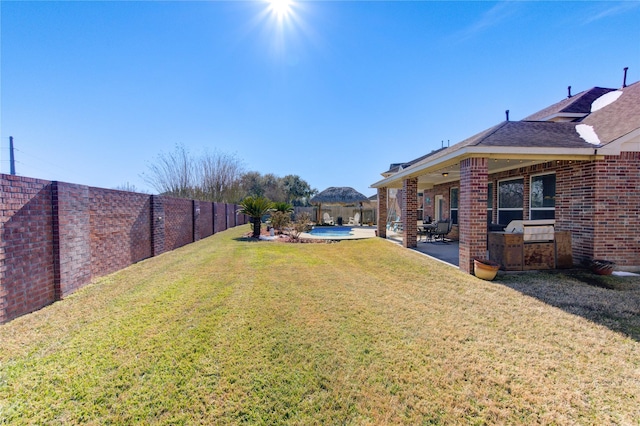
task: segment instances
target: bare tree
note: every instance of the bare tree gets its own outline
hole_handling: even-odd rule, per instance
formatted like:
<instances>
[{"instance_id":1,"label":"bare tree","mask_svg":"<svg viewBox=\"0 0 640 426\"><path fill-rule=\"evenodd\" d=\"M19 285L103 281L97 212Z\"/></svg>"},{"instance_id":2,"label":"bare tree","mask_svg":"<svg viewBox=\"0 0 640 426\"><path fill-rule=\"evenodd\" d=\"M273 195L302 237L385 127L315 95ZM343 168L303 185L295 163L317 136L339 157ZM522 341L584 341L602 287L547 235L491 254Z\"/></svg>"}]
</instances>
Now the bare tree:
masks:
<instances>
[{"instance_id":1,"label":"bare tree","mask_svg":"<svg viewBox=\"0 0 640 426\"><path fill-rule=\"evenodd\" d=\"M199 157L193 157L182 144L176 146L174 151L170 153L160 153L154 163L149 165L149 173L143 175L144 180L160 193L178 197L199 199L204 201L227 202L232 203L239 202L245 195L242 190L241 179L244 172L242 163L236 156L217 151L206 151Z\"/></svg>"},{"instance_id":2,"label":"bare tree","mask_svg":"<svg viewBox=\"0 0 640 426\"><path fill-rule=\"evenodd\" d=\"M195 162L186 148L181 144L177 144L173 152L158 154L156 162L149 165L149 174L143 174L142 176L145 181L160 193L173 196L187 198L193 198L195 195Z\"/></svg>"},{"instance_id":3,"label":"bare tree","mask_svg":"<svg viewBox=\"0 0 640 426\"><path fill-rule=\"evenodd\" d=\"M240 201L244 195L241 190L241 179L244 171L241 161L234 156L217 151L211 152L207 151L201 157L198 162L198 191L201 199L208 201L223 202L228 202L232 203Z\"/></svg>"},{"instance_id":4,"label":"bare tree","mask_svg":"<svg viewBox=\"0 0 640 426\"><path fill-rule=\"evenodd\" d=\"M123 184L117 186L112 189L114 189L124 191L140 193L148 193L148 191L142 189L138 189L135 185L127 181Z\"/></svg>"}]
</instances>

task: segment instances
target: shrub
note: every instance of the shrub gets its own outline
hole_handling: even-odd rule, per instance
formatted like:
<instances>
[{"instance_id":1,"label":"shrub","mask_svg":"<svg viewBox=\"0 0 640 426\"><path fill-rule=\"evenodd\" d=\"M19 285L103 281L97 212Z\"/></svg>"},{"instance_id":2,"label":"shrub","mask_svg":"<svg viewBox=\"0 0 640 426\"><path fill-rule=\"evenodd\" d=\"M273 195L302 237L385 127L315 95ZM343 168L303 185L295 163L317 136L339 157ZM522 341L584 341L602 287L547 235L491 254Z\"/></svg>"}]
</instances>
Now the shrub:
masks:
<instances>
[{"instance_id":1,"label":"shrub","mask_svg":"<svg viewBox=\"0 0 640 426\"><path fill-rule=\"evenodd\" d=\"M280 232L290 224L291 220L290 213L286 213L282 211L274 211L271 216L271 225L276 231Z\"/></svg>"},{"instance_id":2,"label":"shrub","mask_svg":"<svg viewBox=\"0 0 640 426\"><path fill-rule=\"evenodd\" d=\"M304 213L299 214L296 220L293 224L289 231L289 236L294 240L298 240L301 233L307 231L311 229L311 224L312 222L310 216L307 212L302 212Z\"/></svg>"}]
</instances>

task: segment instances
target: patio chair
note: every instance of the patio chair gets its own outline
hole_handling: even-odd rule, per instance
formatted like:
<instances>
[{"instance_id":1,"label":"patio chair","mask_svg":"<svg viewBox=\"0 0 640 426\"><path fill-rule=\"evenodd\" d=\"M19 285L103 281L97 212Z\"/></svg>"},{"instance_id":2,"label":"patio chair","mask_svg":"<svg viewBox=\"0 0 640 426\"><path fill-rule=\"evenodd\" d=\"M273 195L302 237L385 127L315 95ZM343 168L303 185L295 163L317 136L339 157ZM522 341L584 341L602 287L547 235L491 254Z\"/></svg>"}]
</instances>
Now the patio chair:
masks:
<instances>
[{"instance_id":1,"label":"patio chair","mask_svg":"<svg viewBox=\"0 0 640 426\"><path fill-rule=\"evenodd\" d=\"M434 241L438 241L437 240L439 236L442 242L445 242L445 236L451 232L452 225L451 221L447 220L441 220L437 222L435 230L432 231Z\"/></svg>"},{"instance_id":2,"label":"patio chair","mask_svg":"<svg viewBox=\"0 0 640 426\"><path fill-rule=\"evenodd\" d=\"M436 222L431 222L423 221L422 224L418 223L418 231L417 229L418 243L423 235L425 238L425 242L431 240L437 227Z\"/></svg>"},{"instance_id":3,"label":"patio chair","mask_svg":"<svg viewBox=\"0 0 640 426\"><path fill-rule=\"evenodd\" d=\"M354 217L349 217L348 225L360 225L360 213L356 213L355 212Z\"/></svg>"},{"instance_id":4,"label":"patio chair","mask_svg":"<svg viewBox=\"0 0 640 426\"><path fill-rule=\"evenodd\" d=\"M332 218L326 211L323 215L323 223L331 225L335 225L334 224L333 216Z\"/></svg>"}]
</instances>

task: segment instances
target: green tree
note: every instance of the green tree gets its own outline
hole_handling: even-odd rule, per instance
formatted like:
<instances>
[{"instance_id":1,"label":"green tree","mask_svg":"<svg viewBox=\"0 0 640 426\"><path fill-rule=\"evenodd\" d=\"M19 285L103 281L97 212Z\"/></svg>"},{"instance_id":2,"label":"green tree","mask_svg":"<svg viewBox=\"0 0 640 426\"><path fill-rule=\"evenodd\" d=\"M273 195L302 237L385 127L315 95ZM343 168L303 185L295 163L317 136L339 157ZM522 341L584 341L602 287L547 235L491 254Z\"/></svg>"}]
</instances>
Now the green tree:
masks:
<instances>
[{"instance_id":1,"label":"green tree","mask_svg":"<svg viewBox=\"0 0 640 426\"><path fill-rule=\"evenodd\" d=\"M253 238L259 238L260 234L261 220L262 216L271 211L273 203L264 197L255 197L249 196L241 201L239 213L245 214L250 217L253 225Z\"/></svg>"},{"instance_id":2,"label":"green tree","mask_svg":"<svg viewBox=\"0 0 640 426\"><path fill-rule=\"evenodd\" d=\"M264 196L264 191L262 175L258 172L252 171L244 174L241 179L242 188L245 192L245 196L262 197Z\"/></svg>"},{"instance_id":3,"label":"green tree","mask_svg":"<svg viewBox=\"0 0 640 426\"><path fill-rule=\"evenodd\" d=\"M295 205L307 205L309 199L317 193L317 190L311 188L309 184L297 175L287 175L282 179L285 192L287 195L287 202L292 203Z\"/></svg>"},{"instance_id":4,"label":"green tree","mask_svg":"<svg viewBox=\"0 0 640 426\"><path fill-rule=\"evenodd\" d=\"M296 175L288 175L283 178L277 176L273 174L268 174L262 175L258 172L247 172L242 177L242 188L247 196L264 196L275 202L286 202L295 205L308 205L308 200L318 192L311 188L308 183Z\"/></svg>"},{"instance_id":5,"label":"green tree","mask_svg":"<svg viewBox=\"0 0 640 426\"><path fill-rule=\"evenodd\" d=\"M279 177L271 173L270 173L263 176L263 180L264 196L271 200L282 202L286 201L286 194L282 182L282 178Z\"/></svg>"}]
</instances>

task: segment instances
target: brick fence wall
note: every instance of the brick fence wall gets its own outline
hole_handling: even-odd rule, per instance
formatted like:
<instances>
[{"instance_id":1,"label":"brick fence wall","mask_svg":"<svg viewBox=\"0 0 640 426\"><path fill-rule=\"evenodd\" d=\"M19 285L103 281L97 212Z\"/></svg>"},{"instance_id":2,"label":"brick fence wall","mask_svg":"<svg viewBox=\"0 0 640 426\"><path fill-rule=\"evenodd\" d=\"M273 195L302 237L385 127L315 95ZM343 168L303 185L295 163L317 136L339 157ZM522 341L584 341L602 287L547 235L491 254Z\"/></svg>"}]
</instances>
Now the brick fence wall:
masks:
<instances>
[{"instance_id":1,"label":"brick fence wall","mask_svg":"<svg viewBox=\"0 0 640 426\"><path fill-rule=\"evenodd\" d=\"M248 223L246 216L236 214L238 205L198 201L90 187L82 185L0 174L0 324L43 307L72 293L95 278L119 270L139 261L182 246L235 226Z\"/></svg>"},{"instance_id":2,"label":"brick fence wall","mask_svg":"<svg viewBox=\"0 0 640 426\"><path fill-rule=\"evenodd\" d=\"M98 276L105 275L123 268L131 264L152 256L151 207L151 201L149 195L96 188L89 188L89 207L91 255L91 276Z\"/></svg>"},{"instance_id":3,"label":"brick fence wall","mask_svg":"<svg viewBox=\"0 0 640 426\"><path fill-rule=\"evenodd\" d=\"M2 230L0 238L0 323L40 308L56 300L53 255L54 250L52 212L52 193L49 182L41 180L0 175L0 185L2 190L0 194L0 225Z\"/></svg>"}]
</instances>

